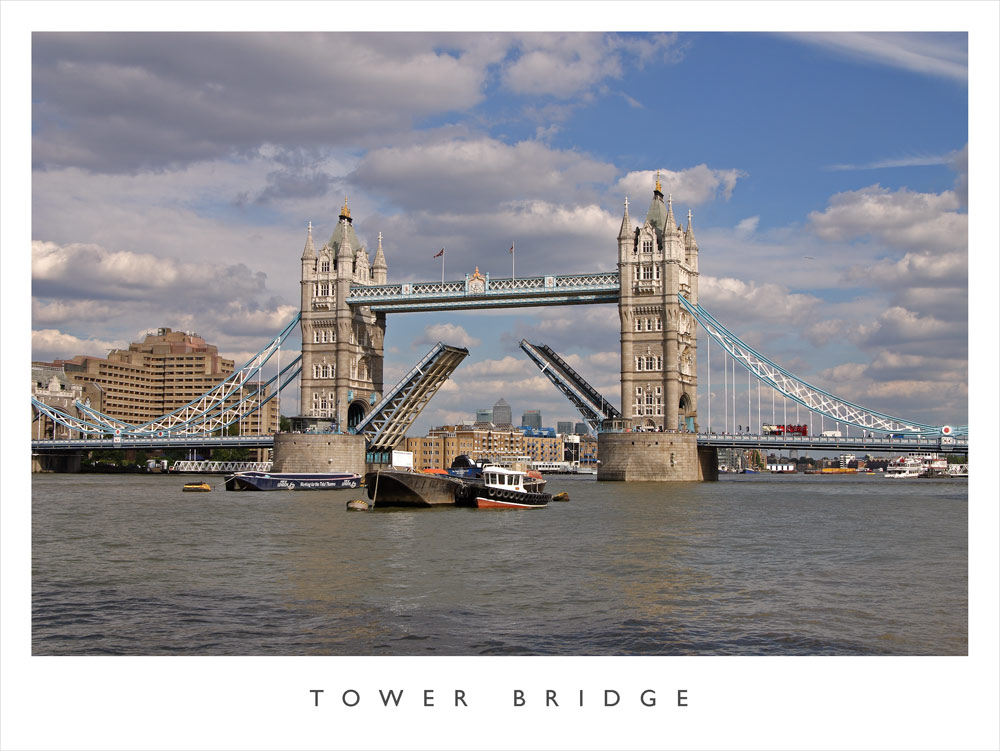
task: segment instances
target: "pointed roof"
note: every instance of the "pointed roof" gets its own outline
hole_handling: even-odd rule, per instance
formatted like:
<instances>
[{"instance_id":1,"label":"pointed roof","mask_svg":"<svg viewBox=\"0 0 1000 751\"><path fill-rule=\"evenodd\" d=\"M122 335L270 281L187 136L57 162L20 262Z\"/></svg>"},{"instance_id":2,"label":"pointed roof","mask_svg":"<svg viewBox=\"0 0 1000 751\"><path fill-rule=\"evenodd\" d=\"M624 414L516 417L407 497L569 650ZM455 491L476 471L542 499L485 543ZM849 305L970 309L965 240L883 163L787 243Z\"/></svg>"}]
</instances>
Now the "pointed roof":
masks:
<instances>
[{"instance_id":1,"label":"pointed roof","mask_svg":"<svg viewBox=\"0 0 1000 751\"><path fill-rule=\"evenodd\" d=\"M687 227L685 233L685 244L696 249L698 248L695 238L692 223L692 213L690 209L688 211L688 216Z\"/></svg>"},{"instance_id":2,"label":"pointed roof","mask_svg":"<svg viewBox=\"0 0 1000 751\"><path fill-rule=\"evenodd\" d=\"M668 225L668 221L669 217L667 209L664 205L663 200L663 195L659 178L659 172L657 172L657 178L651 204L646 216L646 222L650 224L656 231L657 239L662 243L663 236L664 232Z\"/></svg>"},{"instance_id":3,"label":"pointed roof","mask_svg":"<svg viewBox=\"0 0 1000 751\"><path fill-rule=\"evenodd\" d=\"M674 216L672 208L672 194L668 194L667 201L667 205L666 226L673 230L677 225Z\"/></svg>"},{"instance_id":4,"label":"pointed roof","mask_svg":"<svg viewBox=\"0 0 1000 751\"><path fill-rule=\"evenodd\" d=\"M633 232L628 210L628 199L626 196L624 204L625 208L620 231L618 237L620 239L630 238Z\"/></svg>"},{"instance_id":5,"label":"pointed roof","mask_svg":"<svg viewBox=\"0 0 1000 751\"><path fill-rule=\"evenodd\" d=\"M339 254L341 244L346 240L348 241L351 249L362 247L356 235L352 225L352 221L347 203L347 199L345 196L345 201L338 218L339 220L333 232L327 245L333 250L334 254Z\"/></svg>"},{"instance_id":6,"label":"pointed roof","mask_svg":"<svg viewBox=\"0 0 1000 751\"><path fill-rule=\"evenodd\" d=\"M307 234L307 238L301 258L304 259L312 259L316 258L316 254L312 237L312 224L310 220L308 224Z\"/></svg>"},{"instance_id":7,"label":"pointed roof","mask_svg":"<svg viewBox=\"0 0 1000 751\"><path fill-rule=\"evenodd\" d=\"M386 260L383 252L382 243L382 233L380 232L378 236L378 244L372 268L377 269L386 269L387 267Z\"/></svg>"}]
</instances>

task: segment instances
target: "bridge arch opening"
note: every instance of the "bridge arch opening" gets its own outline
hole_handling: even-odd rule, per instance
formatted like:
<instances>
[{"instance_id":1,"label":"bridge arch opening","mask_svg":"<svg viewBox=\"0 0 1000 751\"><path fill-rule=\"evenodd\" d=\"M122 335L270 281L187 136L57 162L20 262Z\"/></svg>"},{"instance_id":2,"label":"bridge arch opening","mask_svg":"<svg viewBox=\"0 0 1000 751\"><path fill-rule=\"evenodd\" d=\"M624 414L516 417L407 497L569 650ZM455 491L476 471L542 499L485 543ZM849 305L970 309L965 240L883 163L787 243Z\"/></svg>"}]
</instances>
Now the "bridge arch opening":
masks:
<instances>
[{"instance_id":1,"label":"bridge arch opening","mask_svg":"<svg viewBox=\"0 0 1000 751\"><path fill-rule=\"evenodd\" d=\"M350 404L348 410L347 419L349 428L354 428L364 419L367 405L363 402L359 401L355 401Z\"/></svg>"}]
</instances>

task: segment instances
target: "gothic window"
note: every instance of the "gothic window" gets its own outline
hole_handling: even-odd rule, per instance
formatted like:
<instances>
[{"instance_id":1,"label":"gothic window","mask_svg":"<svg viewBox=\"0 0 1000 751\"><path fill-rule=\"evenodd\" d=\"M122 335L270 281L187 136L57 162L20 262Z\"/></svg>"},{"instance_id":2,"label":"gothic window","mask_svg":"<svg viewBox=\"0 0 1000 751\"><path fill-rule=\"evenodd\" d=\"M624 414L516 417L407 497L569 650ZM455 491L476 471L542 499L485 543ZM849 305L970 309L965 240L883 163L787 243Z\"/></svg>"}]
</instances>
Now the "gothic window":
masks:
<instances>
[{"instance_id":1,"label":"gothic window","mask_svg":"<svg viewBox=\"0 0 1000 751\"><path fill-rule=\"evenodd\" d=\"M654 266L654 278L657 280L661 279L660 278L660 268L658 264Z\"/></svg>"},{"instance_id":2,"label":"gothic window","mask_svg":"<svg viewBox=\"0 0 1000 751\"><path fill-rule=\"evenodd\" d=\"M656 360L653 356L646 357L646 370L655 370Z\"/></svg>"},{"instance_id":3,"label":"gothic window","mask_svg":"<svg viewBox=\"0 0 1000 751\"><path fill-rule=\"evenodd\" d=\"M655 320L655 327L656 331L661 331L662 329L662 321L661 317L657 316Z\"/></svg>"},{"instance_id":4,"label":"gothic window","mask_svg":"<svg viewBox=\"0 0 1000 751\"><path fill-rule=\"evenodd\" d=\"M351 364L351 371L350 378L356 378L357 372L357 362L352 359Z\"/></svg>"},{"instance_id":5,"label":"gothic window","mask_svg":"<svg viewBox=\"0 0 1000 751\"><path fill-rule=\"evenodd\" d=\"M352 327L351 331L350 342L351 344L355 344L356 340L355 331L353 327Z\"/></svg>"},{"instance_id":6,"label":"gothic window","mask_svg":"<svg viewBox=\"0 0 1000 751\"><path fill-rule=\"evenodd\" d=\"M365 359L360 359L358 366L358 379L364 381L367 377L367 369Z\"/></svg>"},{"instance_id":7,"label":"gothic window","mask_svg":"<svg viewBox=\"0 0 1000 751\"><path fill-rule=\"evenodd\" d=\"M321 263L321 272L328 273L330 270L330 262L328 258L324 258Z\"/></svg>"},{"instance_id":8,"label":"gothic window","mask_svg":"<svg viewBox=\"0 0 1000 751\"><path fill-rule=\"evenodd\" d=\"M642 266L642 280L652 280L652 272L653 270L651 266Z\"/></svg>"},{"instance_id":9,"label":"gothic window","mask_svg":"<svg viewBox=\"0 0 1000 751\"><path fill-rule=\"evenodd\" d=\"M651 331L652 329L652 319L645 319L645 325L646 331Z\"/></svg>"},{"instance_id":10,"label":"gothic window","mask_svg":"<svg viewBox=\"0 0 1000 751\"><path fill-rule=\"evenodd\" d=\"M313 343L319 343L320 341L320 331L318 330L314 330L313 333Z\"/></svg>"},{"instance_id":11,"label":"gothic window","mask_svg":"<svg viewBox=\"0 0 1000 751\"><path fill-rule=\"evenodd\" d=\"M657 356L656 359L656 370L661 371L663 366L662 361L662 356Z\"/></svg>"},{"instance_id":12,"label":"gothic window","mask_svg":"<svg viewBox=\"0 0 1000 751\"><path fill-rule=\"evenodd\" d=\"M321 376L321 369L319 365L313 365L313 378L320 378Z\"/></svg>"},{"instance_id":13,"label":"gothic window","mask_svg":"<svg viewBox=\"0 0 1000 751\"><path fill-rule=\"evenodd\" d=\"M319 284L314 282L313 287L313 294L314 298L319 296Z\"/></svg>"},{"instance_id":14,"label":"gothic window","mask_svg":"<svg viewBox=\"0 0 1000 751\"><path fill-rule=\"evenodd\" d=\"M322 283L320 286L320 296L328 296L329 292L329 285L326 283Z\"/></svg>"},{"instance_id":15,"label":"gothic window","mask_svg":"<svg viewBox=\"0 0 1000 751\"><path fill-rule=\"evenodd\" d=\"M663 415L662 406L662 397L657 396L655 402L656 400L656 415Z\"/></svg>"},{"instance_id":16,"label":"gothic window","mask_svg":"<svg viewBox=\"0 0 1000 751\"><path fill-rule=\"evenodd\" d=\"M637 331L641 331L642 329L642 319L637 318L635 322L635 330Z\"/></svg>"},{"instance_id":17,"label":"gothic window","mask_svg":"<svg viewBox=\"0 0 1000 751\"><path fill-rule=\"evenodd\" d=\"M653 243L651 239L643 240L642 247L643 252L651 253L653 249Z\"/></svg>"},{"instance_id":18,"label":"gothic window","mask_svg":"<svg viewBox=\"0 0 1000 751\"><path fill-rule=\"evenodd\" d=\"M641 356L637 357L636 358L636 369L640 371L643 370L644 360Z\"/></svg>"}]
</instances>

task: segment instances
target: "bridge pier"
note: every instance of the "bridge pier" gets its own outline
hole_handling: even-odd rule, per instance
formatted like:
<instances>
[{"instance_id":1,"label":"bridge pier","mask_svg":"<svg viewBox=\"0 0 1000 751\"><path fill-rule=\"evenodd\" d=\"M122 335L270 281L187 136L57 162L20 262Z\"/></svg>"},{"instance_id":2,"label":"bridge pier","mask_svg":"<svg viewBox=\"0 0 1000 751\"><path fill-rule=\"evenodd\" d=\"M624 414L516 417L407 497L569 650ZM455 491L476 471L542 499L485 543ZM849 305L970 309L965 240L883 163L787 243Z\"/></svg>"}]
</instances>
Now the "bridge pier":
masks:
<instances>
[{"instance_id":1,"label":"bridge pier","mask_svg":"<svg viewBox=\"0 0 1000 751\"><path fill-rule=\"evenodd\" d=\"M282 433L274 435L273 472L350 472L364 476L366 469L366 441L363 435L324 433L313 434L299 433Z\"/></svg>"},{"instance_id":2,"label":"bridge pier","mask_svg":"<svg viewBox=\"0 0 1000 751\"><path fill-rule=\"evenodd\" d=\"M601 460L597 477L598 481L652 482L667 481L710 481L718 479L716 449L710 447L699 449L696 434L676 432L624 432L620 433L598 433L598 454Z\"/></svg>"},{"instance_id":3,"label":"bridge pier","mask_svg":"<svg viewBox=\"0 0 1000 751\"><path fill-rule=\"evenodd\" d=\"M80 473L82 463L82 452L77 451L64 454L34 453L31 456L31 473Z\"/></svg>"}]
</instances>

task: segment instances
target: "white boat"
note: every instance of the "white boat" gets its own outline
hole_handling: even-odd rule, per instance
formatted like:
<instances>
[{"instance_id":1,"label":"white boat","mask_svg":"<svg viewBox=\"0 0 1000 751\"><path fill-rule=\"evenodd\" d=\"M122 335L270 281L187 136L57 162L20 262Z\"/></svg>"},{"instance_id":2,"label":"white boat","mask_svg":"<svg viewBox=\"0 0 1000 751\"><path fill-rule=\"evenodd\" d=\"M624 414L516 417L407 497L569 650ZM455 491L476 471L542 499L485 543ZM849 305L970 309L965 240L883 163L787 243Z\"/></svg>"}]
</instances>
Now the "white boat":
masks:
<instances>
[{"instance_id":1,"label":"white boat","mask_svg":"<svg viewBox=\"0 0 1000 751\"><path fill-rule=\"evenodd\" d=\"M920 476L923 471L923 462L919 457L907 456L905 457L899 457L890 462L885 469L884 476L888 479L901 479L916 478Z\"/></svg>"},{"instance_id":2,"label":"white boat","mask_svg":"<svg viewBox=\"0 0 1000 751\"><path fill-rule=\"evenodd\" d=\"M550 494L525 490L526 473L497 466L488 466L483 468L483 485L467 485L462 500L480 508L504 509L541 508L546 506L552 498Z\"/></svg>"}]
</instances>

